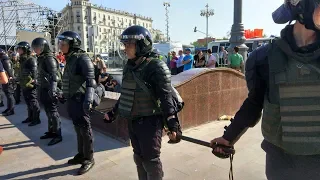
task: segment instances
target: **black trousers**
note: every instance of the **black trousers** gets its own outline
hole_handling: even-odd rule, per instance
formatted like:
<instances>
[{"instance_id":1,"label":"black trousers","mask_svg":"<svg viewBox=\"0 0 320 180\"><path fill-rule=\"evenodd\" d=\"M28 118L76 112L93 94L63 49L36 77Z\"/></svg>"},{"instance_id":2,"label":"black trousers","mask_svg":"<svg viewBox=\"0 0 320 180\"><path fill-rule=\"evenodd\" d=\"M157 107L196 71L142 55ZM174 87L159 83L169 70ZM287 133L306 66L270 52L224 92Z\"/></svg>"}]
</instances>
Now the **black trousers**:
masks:
<instances>
[{"instance_id":1,"label":"black trousers","mask_svg":"<svg viewBox=\"0 0 320 180\"><path fill-rule=\"evenodd\" d=\"M7 109L13 109L14 107L15 102L13 94L14 94L14 86L12 81L10 81L6 84L4 84L2 85L3 91L7 99Z\"/></svg>"},{"instance_id":2,"label":"black trousers","mask_svg":"<svg viewBox=\"0 0 320 180\"><path fill-rule=\"evenodd\" d=\"M128 124L129 133L133 149L134 155L134 159L137 169L139 180L162 180L164 174L162 168L162 164L160 160L160 153L162 137L163 123L163 116L148 116L150 117L145 117L138 120L135 120Z\"/></svg>"},{"instance_id":3,"label":"black trousers","mask_svg":"<svg viewBox=\"0 0 320 180\"><path fill-rule=\"evenodd\" d=\"M25 88L21 91L23 91L23 95L26 103L27 104L28 114L28 118L32 120L30 121L39 121L40 119L40 108L39 103L37 97L37 92L36 88Z\"/></svg>"},{"instance_id":4,"label":"black trousers","mask_svg":"<svg viewBox=\"0 0 320 180\"><path fill-rule=\"evenodd\" d=\"M40 101L43 106L47 116L48 120L48 132L54 133L61 136L61 123L60 116L58 112L58 102L57 100L53 100L50 98L49 91L47 88L41 88L40 90L39 88Z\"/></svg>"},{"instance_id":5,"label":"black trousers","mask_svg":"<svg viewBox=\"0 0 320 180\"><path fill-rule=\"evenodd\" d=\"M84 111L83 106L84 99L84 95L78 95L80 96L75 96L69 99L67 103L67 110L69 115L72 120L74 125L75 131L77 135L78 153L86 159L84 160L93 160L93 155L94 151L93 144L93 136L90 119L90 115L86 112Z\"/></svg>"},{"instance_id":6,"label":"black trousers","mask_svg":"<svg viewBox=\"0 0 320 180\"><path fill-rule=\"evenodd\" d=\"M16 83L15 83L14 98L16 102L20 102L21 91L21 87L20 84Z\"/></svg>"},{"instance_id":7,"label":"black trousers","mask_svg":"<svg viewBox=\"0 0 320 180\"><path fill-rule=\"evenodd\" d=\"M264 140L261 145L266 152L266 175L269 180L318 180L320 177L320 155L312 155L308 156L296 155L292 155L287 153L278 147Z\"/></svg>"},{"instance_id":8,"label":"black trousers","mask_svg":"<svg viewBox=\"0 0 320 180\"><path fill-rule=\"evenodd\" d=\"M184 66L180 66L182 67L177 68L177 74L181 73L182 71L183 73Z\"/></svg>"}]
</instances>

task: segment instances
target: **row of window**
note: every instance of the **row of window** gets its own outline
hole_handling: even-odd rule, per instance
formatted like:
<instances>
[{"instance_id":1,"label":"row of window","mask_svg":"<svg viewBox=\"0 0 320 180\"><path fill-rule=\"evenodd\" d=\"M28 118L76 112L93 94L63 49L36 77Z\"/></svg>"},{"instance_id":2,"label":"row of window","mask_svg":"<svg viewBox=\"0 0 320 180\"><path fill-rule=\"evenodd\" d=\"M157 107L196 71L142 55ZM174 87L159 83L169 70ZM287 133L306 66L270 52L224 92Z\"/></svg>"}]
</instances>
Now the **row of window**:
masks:
<instances>
[{"instance_id":1,"label":"row of window","mask_svg":"<svg viewBox=\"0 0 320 180\"><path fill-rule=\"evenodd\" d=\"M115 16L112 16L108 15L108 20L111 21L113 22L111 23L115 23L115 20L117 19L118 22L123 23L128 23L132 24L134 20L135 19L129 19L121 17L122 18L118 17L115 19ZM152 26L151 23L149 23L137 21L137 24L141 25L145 27L147 27L147 28ZM93 21L98 21L98 23L101 19L100 13L98 13L98 19L96 18L97 13L96 12L92 13L94 14L93 17ZM81 15L80 11L77 11L76 14L77 21L79 21L80 23ZM105 22L107 19L106 20L106 16L104 13L102 20L102 22ZM88 11L86 11L86 15L85 17L89 16L88 15ZM68 13L67 16L68 18ZM110 26L110 21L109 24Z\"/></svg>"}]
</instances>

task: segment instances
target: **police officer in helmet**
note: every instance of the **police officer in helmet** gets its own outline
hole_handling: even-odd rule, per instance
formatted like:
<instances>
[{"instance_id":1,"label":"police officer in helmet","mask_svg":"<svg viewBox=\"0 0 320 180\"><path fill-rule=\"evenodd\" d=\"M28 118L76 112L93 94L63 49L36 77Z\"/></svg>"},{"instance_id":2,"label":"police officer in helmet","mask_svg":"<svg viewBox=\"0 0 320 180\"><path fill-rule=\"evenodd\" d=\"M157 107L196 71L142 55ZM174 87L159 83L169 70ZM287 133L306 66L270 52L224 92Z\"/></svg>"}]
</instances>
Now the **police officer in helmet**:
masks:
<instances>
[{"instance_id":1,"label":"police officer in helmet","mask_svg":"<svg viewBox=\"0 0 320 180\"><path fill-rule=\"evenodd\" d=\"M96 85L94 70L94 66L89 57L81 48L81 37L75 32L67 31L58 36L59 42L59 47L66 57L66 64L62 80L62 89L63 95L67 100L67 110L73 122L77 136L78 144L78 154L67 162L70 164L82 164L81 168L79 169L78 174L83 174L90 170L94 166L93 149L93 137L89 113L92 106L94 93Z\"/></svg>"},{"instance_id":2,"label":"police officer in helmet","mask_svg":"<svg viewBox=\"0 0 320 180\"><path fill-rule=\"evenodd\" d=\"M266 153L266 175L269 180L311 180L319 179L320 171L320 111L319 107L320 93L319 94L320 75L320 0L286 0L284 4L273 13L274 23L283 24L296 20L293 25L287 25L281 32L281 37L273 40L268 44L257 49L251 53L246 63L246 77L249 93L247 98L229 126L226 129L223 136L212 140L212 142L229 146L234 144L249 127L253 127L260 119L262 110L263 110L262 123L262 132L264 139L261 146ZM214 150L219 153L225 153L220 147Z\"/></svg>"},{"instance_id":3,"label":"police officer in helmet","mask_svg":"<svg viewBox=\"0 0 320 180\"><path fill-rule=\"evenodd\" d=\"M14 91L14 87L13 80L14 76L13 71L13 67L12 62L3 49L0 49L0 59L3 65L5 71L8 77L9 81L7 84L4 84L2 85L3 91L4 92L7 99L7 108L2 113L3 116L9 116L14 114L14 96L13 98Z\"/></svg>"},{"instance_id":4,"label":"police officer in helmet","mask_svg":"<svg viewBox=\"0 0 320 180\"><path fill-rule=\"evenodd\" d=\"M176 114L171 94L172 90L171 84L170 71L165 63L155 58L156 54L152 52L152 41L150 33L146 28L139 26L131 26L122 33L120 39L124 46L128 61L124 68L121 95L118 102L112 111L108 112L105 116L106 121L110 123L115 120L117 114L123 118L127 119L129 132L130 137L134 153L134 162L136 163L139 180L161 180L163 176L162 164L160 160L160 152L162 136L162 132L165 120L171 135L168 137L175 143L180 141L181 133L180 126ZM153 97L149 96L147 92L144 88L151 92Z\"/></svg>"},{"instance_id":5,"label":"police officer in helmet","mask_svg":"<svg viewBox=\"0 0 320 180\"><path fill-rule=\"evenodd\" d=\"M20 68L19 79L20 85L22 89L23 95L25 99L26 105L27 103L28 117L21 123L29 123L29 126L34 126L41 123L40 118L40 109L39 104L37 98L36 82L37 78L37 59L32 56L31 55L31 47L29 43L24 41L20 42L16 45L16 50L19 54L20 58Z\"/></svg>"},{"instance_id":6,"label":"police officer in helmet","mask_svg":"<svg viewBox=\"0 0 320 180\"><path fill-rule=\"evenodd\" d=\"M38 67L38 89L40 102L43 104L48 120L48 132L45 133L45 135L41 136L40 139L47 139L52 138L48 145L50 146L58 143L62 141L61 130L61 123L60 116L57 109L58 98L57 95L57 91L58 82L61 82L61 74L59 68L59 64L57 60L50 49L49 44L47 40L43 38L37 38L32 41L32 48L37 55Z\"/></svg>"}]
</instances>

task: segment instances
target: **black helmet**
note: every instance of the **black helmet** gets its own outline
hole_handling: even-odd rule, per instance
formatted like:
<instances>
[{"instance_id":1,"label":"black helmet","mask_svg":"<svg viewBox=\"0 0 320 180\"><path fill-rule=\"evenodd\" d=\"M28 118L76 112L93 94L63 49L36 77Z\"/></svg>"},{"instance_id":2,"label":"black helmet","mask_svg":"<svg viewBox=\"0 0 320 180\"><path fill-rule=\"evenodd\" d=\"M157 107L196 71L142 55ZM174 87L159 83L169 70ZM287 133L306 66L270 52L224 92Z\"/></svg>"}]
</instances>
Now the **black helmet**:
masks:
<instances>
[{"instance_id":1,"label":"black helmet","mask_svg":"<svg viewBox=\"0 0 320 180\"><path fill-rule=\"evenodd\" d=\"M133 42L136 43L136 57L139 57L144 56L152 52L152 38L150 32L145 28L144 27L135 25L136 26L131 26L124 30L120 37L120 41L123 43Z\"/></svg>"},{"instance_id":2,"label":"black helmet","mask_svg":"<svg viewBox=\"0 0 320 180\"><path fill-rule=\"evenodd\" d=\"M71 31L66 31L61 34L57 36L58 40L67 42L69 45L71 50L72 49L80 49L81 47L81 38L79 34L75 32Z\"/></svg>"},{"instance_id":3,"label":"black helmet","mask_svg":"<svg viewBox=\"0 0 320 180\"><path fill-rule=\"evenodd\" d=\"M20 48L25 52L23 53L31 53L31 47L29 43L25 41L22 41L18 43L15 47L16 50Z\"/></svg>"},{"instance_id":4,"label":"black helmet","mask_svg":"<svg viewBox=\"0 0 320 180\"><path fill-rule=\"evenodd\" d=\"M43 38L39 38L41 37L34 39L32 42L31 46L33 50L36 48L40 48L40 54L46 52L51 52L49 44L47 40Z\"/></svg>"},{"instance_id":5,"label":"black helmet","mask_svg":"<svg viewBox=\"0 0 320 180\"><path fill-rule=\"evenodd\" d=\"M307 29L309 29L319 31L320 29L320 24L315 24L314 19L314 14L317 9L318 12L320 7L319 4L319 0L285 0L284 4L280 6L277 10L272 13L272 16L275 23L280 24L284 24L291 21L296 20L300 22L298 23L304 24Z\"/></svg>"}]
</instances>

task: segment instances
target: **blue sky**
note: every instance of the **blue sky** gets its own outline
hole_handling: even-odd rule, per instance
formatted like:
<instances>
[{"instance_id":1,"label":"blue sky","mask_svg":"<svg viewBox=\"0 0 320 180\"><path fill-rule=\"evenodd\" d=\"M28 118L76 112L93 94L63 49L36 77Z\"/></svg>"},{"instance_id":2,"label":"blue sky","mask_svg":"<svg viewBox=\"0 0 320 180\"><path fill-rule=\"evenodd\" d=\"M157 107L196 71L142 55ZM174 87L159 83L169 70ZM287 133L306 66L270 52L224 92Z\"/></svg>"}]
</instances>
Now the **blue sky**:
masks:
<instances>
[{"instance_id":1,"label":"blue sky","mask_svg":"<svg viewBox=\"0 0 320 180\"><path fill-rule=\"evenodd\" d=\"M200 10L205 9L205 5L209 2L209 7L215 11L215 15L209 18L209 34L211 34L217 38L223 38L230 29L233 23L233 4L234 0L165 0L166 2L170 2L171 6L169 9L169 21L170 26L169 31L171 40L178 41L189 44L191 42L204 37L204 35L200 33L194 33L193 29L196 25L198 29L204 32L206 31L206 18L200 16ZM283 0L270 0L266 1L256 0L243 0L243 23L246 29L263 28L266 35L279 35L280 30L286 25L277 25L273 23L271 15L272 12L283 3ZM161 30L165 33L166 24L165 19L165 9L163 5L164 0L88 0L91 2L97 4L101 4L106 7L122 10L147 16L151 17L153 20L153 27ZM55 10L62 10L70 0L32 0L37 4L51 8Z\"/></svg>"}]
</instances>

